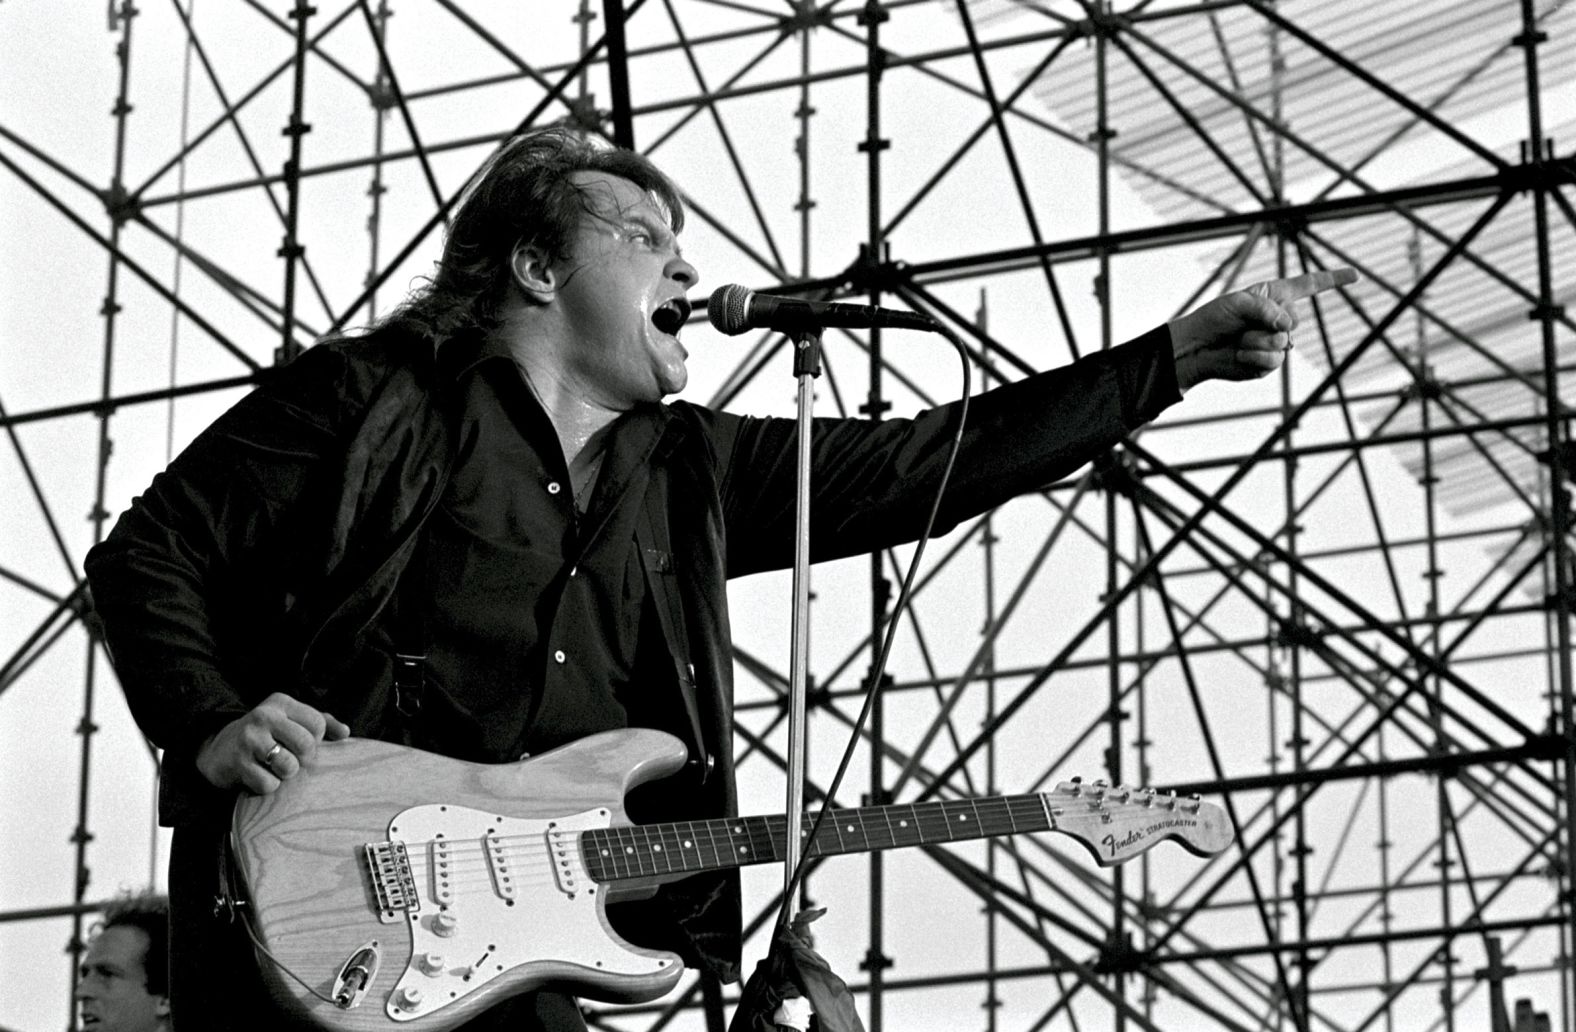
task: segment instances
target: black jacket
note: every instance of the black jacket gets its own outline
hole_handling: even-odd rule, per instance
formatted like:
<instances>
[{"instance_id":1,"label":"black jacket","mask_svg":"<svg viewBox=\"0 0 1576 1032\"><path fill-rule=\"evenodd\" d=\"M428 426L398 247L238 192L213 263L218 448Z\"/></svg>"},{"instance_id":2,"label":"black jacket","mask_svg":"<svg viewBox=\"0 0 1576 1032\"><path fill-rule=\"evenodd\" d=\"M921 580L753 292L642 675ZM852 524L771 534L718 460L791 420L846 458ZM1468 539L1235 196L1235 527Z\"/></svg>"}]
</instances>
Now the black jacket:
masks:
<instances>
[{"instance_id":1,"label":"black jacket","mask_svg":"<svg viewBox=\"0 0 1576 1032\"><path fill-rule=\"evenodd\" d=\"M203 740L274 691L285 691L348 722L356 734L382 736L389 725L389 686L336 683L327 676L389 600L422 524L442 495L452 460L448 404L453 373L428 340L393 327L312 348L214 422L142 494L85 562L94 602L133 716L147 736L164 750L160 816L176 826L228 801L196 772L194 757ZM678 402L661 407L667 424L647 474L663 505L695 677L681 688L700 728L701 747L716 761L704 808L716 815L732 815L736 798L732 754L732 662L725 579L792 565L795 449L793 420L741 417ZM1178 399L1169 337L1163 327L1127 344L973 398L962 448L936 532L1070 473ZM813 557L816 561L861 554L917 538L940 475L956 416L955 406L941 406L907 420L817 420L814 435ZM737 882L733 879L702 895L707 954L737 964Z\"/></svg>"}]
</instances>

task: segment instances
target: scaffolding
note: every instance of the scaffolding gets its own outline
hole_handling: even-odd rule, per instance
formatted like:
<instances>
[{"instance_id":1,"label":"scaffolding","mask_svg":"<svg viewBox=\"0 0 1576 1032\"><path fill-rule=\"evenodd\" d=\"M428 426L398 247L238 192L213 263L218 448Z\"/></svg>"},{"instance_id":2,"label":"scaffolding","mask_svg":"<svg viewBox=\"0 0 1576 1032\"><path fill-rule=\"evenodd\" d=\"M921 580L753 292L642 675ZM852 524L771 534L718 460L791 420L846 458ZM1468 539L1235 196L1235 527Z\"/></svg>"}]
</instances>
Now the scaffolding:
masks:
<instances>
[{"instance_id":1,"label":"scaffolding","mask_svg":"<svg viewBox=\"0 0 1576 1032\"><path fill-rule=\"evenodd\" d=\"M1066 837L1022 836L816 862L804 901L830 907L817 944L856 991L868 1029L1534 1029L1576 1030L1570 801L1576 785L1570 415L1559 400L1575 357L1576 131L1576 7L1567 0L974 0L465 3L460 0L308 0L156 6L110 1L103 21L0 4L8 93L0 113L0 195L10 220L0 339L6 533L0 544L0 708L8 735L0 939L41 999L0 1005L0 1022L60 1019L92 916L119 886L160 882L164 839L152 826L154 752L125 716L81 579L82 555L166 458L235 397L322 336L375 321L424 273L467 178L504 138L531 126L564 123L647 152L687 191L686 250L710 282L925 310L964 336L977 379L993 387L1110 346L1218 294L1275 276L1349 264L1363 281L1303 305L1294 362L1256 385L1207 385L1079 475L955 529L932 544L860 747L863 774L836 802L914 803L1043 790L1072 776L1199 794L1226 808L1237 834L1229 851L1203 860L1164 843L1125 866L1103 870ZM908 549L816 571L809 798L818 802L861 703ZM740 779L747 813L780 810L787 675L785 581L768 575L735 587ZM958 389L940 352L905 333L829 335L819 413L887 418L948 400ZM786 341L768 333L741 346L690 326L692 400L754 412L791 411ZM597 1029L709 1028L737 996L689 976L669 998L633 1007L587 1005ZM745 897L753 957L776 907L780 875L751 870Z\"/></svg>"}]
</instances>

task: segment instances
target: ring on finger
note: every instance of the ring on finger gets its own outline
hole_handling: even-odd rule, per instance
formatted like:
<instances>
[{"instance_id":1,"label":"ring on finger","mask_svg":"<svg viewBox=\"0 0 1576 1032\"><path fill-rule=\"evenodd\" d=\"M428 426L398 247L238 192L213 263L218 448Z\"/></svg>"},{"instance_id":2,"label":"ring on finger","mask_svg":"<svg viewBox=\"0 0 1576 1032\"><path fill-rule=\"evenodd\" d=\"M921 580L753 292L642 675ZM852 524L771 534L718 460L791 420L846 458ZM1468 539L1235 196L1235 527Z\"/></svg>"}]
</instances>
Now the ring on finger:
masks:
<instances>
[{"instance_id":1,"label":"ring on finger","mask_svg":"<svg viewBox=\"0 0 1576 1032\"><path fill-rule=\"evenodd\" d=\"M272 771L274 761L282 750L282 744L276 741L273 745L260 759L261 764Z\"/></svg>"}]
</instances>

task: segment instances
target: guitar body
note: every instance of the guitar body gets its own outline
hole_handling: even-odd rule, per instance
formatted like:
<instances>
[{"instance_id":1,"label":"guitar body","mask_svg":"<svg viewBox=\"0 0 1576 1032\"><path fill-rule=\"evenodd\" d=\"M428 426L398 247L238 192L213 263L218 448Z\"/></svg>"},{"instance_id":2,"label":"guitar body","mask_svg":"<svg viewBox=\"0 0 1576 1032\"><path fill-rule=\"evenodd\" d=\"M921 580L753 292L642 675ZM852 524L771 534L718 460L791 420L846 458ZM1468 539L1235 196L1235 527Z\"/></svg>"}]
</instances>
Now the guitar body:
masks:
<instances>
[{"instance_id":1,"label":"guitar body","mask_svg":"<svg viewBox=\"0 0 1576 1032\"><path fill-rule=\"evenodd\" d=\"M608 888L586 876L576 837L581 830L629 824L622 803L630 787L676 772L687 758L682 742L659 731L632 729L602 733L521 762L497 765L472 764L377 741L356 739L322 744L312 763L273 794L240 798L234 814L231 839L259 944L259 966L274 998L300 1016L328 1030L449 1030L506 997L547 986L606 1001L644 1001L665 994L679 980L683 967L676 955L634 947L617 936L607 922Z\"/></svg>"},{"instance_id":2,"label":"guitar body","mask_svg":"<svg viewBox=\"0 0 1576 1032\"><path fill-rule=\"evenodd\" d=\"M607 902L647 895L659 884L696 873L780 860L786 854L787 821L770 815L631 826L622 803L630 788L677 772L687 759L683 743L661 731L628 729L598 734L519 763L492 765L467 763L388 743L357 739L321 744L311 764L269 796L243 796L236 804L231 835L264 981L279 1006L329 1032L446 1032L509 996L544 987L611 1002L645 1002L671 990L683 974L677 955L633 946L614 933L606 917ZM1198 798L1073 779L1046 793L954 799L835 810L813 840L804 821L803 855L820 856L1045 831L1071 836L1102 866L1120 863L1167 839L1205 857L1225 850L1234 837L1226 813Z\"/></svg>"}]
</instances>

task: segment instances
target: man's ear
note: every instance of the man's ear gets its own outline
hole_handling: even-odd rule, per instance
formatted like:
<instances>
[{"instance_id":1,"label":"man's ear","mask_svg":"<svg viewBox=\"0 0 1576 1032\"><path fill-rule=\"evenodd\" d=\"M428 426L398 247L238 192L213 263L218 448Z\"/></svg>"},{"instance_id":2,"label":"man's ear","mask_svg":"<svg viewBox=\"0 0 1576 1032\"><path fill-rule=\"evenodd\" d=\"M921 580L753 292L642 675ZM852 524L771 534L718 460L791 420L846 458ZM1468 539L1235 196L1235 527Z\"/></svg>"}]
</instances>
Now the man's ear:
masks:
<instances>
[{"instance_id":1,"label":"man's ear","mask_svg":"<svg viewBox=\"0 0 1576 1032\"><path fill-rule=\"evenodd\" d=\"M539 248L522 242L516 245L510 256L511 274L515 283L529 302L544 305L551 301L556 292L558 284L553 264Z\"/></svg>"},{"instance_id":2,"label":"man's ear","mask_svg":"<svg viewBox=\"0 0 1576 1032\"><path fill-rule=\"evenodd\" d=\"M155 1005L155 1014L158 1018L168 1020L170 1013L169 999L167 995L159 997Z\"/></svg>"}]
</instances>

